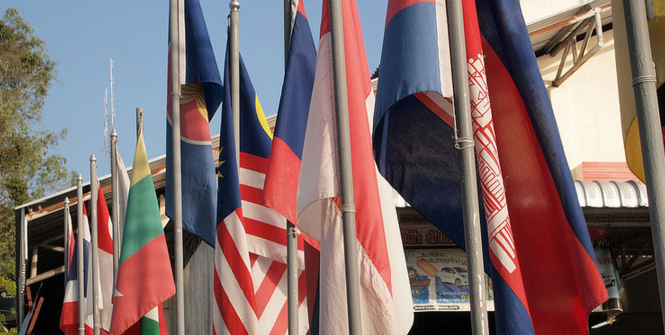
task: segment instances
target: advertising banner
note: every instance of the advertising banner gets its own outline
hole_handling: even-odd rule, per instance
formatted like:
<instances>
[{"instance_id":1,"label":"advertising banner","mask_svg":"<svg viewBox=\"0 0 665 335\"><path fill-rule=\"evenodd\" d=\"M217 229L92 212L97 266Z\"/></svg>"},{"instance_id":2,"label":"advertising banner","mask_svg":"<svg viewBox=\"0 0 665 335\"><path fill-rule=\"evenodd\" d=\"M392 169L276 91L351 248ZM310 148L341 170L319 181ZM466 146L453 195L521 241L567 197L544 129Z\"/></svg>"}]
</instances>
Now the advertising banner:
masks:
<instances>
[{"instance_id":1,"label":"advertising banner","mask_svg":"<svg viewBox=\"0 0 665 335\"><path fill-rule=\"evenodd\" d=\"M442 249L406 249L405 254L415 311L466 311L470 310L469 299L469 287L466 254L460 249ZM486 276L488 292L488 309L493 310L493 295L490 278Z\"/></svg>"}]
</instances>

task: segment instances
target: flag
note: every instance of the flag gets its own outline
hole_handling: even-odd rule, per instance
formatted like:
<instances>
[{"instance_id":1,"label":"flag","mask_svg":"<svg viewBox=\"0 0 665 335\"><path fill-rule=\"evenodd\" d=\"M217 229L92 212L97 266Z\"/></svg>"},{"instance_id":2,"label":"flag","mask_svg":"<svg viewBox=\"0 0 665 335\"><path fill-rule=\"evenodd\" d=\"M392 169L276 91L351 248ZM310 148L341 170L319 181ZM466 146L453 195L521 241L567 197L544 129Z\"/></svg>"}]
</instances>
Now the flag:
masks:
<instances>
[{"instance_id":1,"label":"flag","mask_svg":"<svg viewBox=\"0 0 665 335\"><path fill-rule=\"evenodd\" d=\"M118 213L119 215L118 222L119 234L118 238L119 240L118 245L122 245L122 235L124 227L128 195L131 183L125 166L120 154L118 150L116 150L116 166L118 173L118 205L119 209Z\"/></svg>"},{"instance_id":2,"label":"flag","mask_svg":"<svg viewBox=\"0 0 665 335\"><path fill-rule=\"evenodd\" d=\"M621 1L612 1L613 15L613 27L615 46L615 53L620 103L622 128L623 132L626 161L632 172L645 183L645 174L643 162L633 86L632 85L632 76L628 46L623 4ZM665 42L665 0L654 0L653 5L655 18L648 22L651 50L656 72L656 83L659 106L665 105L665 66L665 51L662 47ZM659 111L664 143L665 143L665 110L660 106Z\"/></svg>"},{"instance_id":3,"label":"flag","mask_svg":"<svg viewBox=\"0 0 665 335\"><path fill-rule=\"evenodd\" d=\"M83 212L83 221L78 229L78 234L83 233L84 277L84 294L85 300L82 304L78 300L79 285L78 282L78 250L81 246L74 243L73 256L69 269L59 327L65 333L71 335L78 335L79 305L86 310L85 327L86 335L93 334L92 311L92 275L91 238L87 214L84 203L80 202Z\"/></svg>"},{"instance_id":4,"label":"flag","mask_svg":"<svg viewBox=\"0 0 665 335\"><path fill-rule=\"evenodd\" d=\"M222 109L222 121L218 165L218 185L219 191L217 212L218 216L217 239L215 250L215 274L214 278L215 306L213 312L213 329L215 334L285 334L288 329L286 245L286 219L275 211L262 205L263 189L272 135L244 64L240 58L240 135L239 168L237 164L230 99L229 62L227 49L224 79L225 94ZM307 330L304 264L302 239L299 239L299 299L300 331L304 334Z\"/></svg>"},{"instance_id":5,"label":"flag","mask_svg":"<svg viewBox=\"0 0 665 335\"><path fill-rule=\"evenodd\" d=\"M111 334L121 334L137 322L151 310L161 305L161 303L175 294L175 286L167 247L153 181L145 150L143 133L139 130L137 142L127 207L124 235L119 261L116 285L113 300L114 307L111 324Z\"/></svg>"},{"instance_id":6,"label":"flag","mask_svg":"<svg viewBox=\"0 0 665 335\"><path fill-rule=\"evenodd\" d=\"M113 285L113 251L112 224L105 198L101 186L97 181L98 188L97 207L97 220L98 242L97 244L99 249L98 254L99 269L100 273L99 280L101 295L98 303L100 307L100 324L102 329L109 331L111 322L111 316L113 307L112 303Z\"/></svg>"},{"instance_id":7,"label":"flag","mask_svg":"<svg viewBox=\"0 0 665 335\"><path fill-rule=\"evenodd\" d=\"M302 0L292 2L292 29L283 87L277 117L274 136L266 176L264 192L264 204L282 214L291 222L296 223L296 202L304 138L312 91L316 59L316 51Z\"/></svg>"},{"instance_id":8,"label":"flag","mask_svg":"<svg viewBox=\"0 0 665 335\"><path fill-rule=\"evenodd\" d=\"M495 296L497 334L588 334L587 317L591 310L607 299L607 294L597 268L583 214L579 205L547 93L540 74L518 2L514 0L477 0L477 19L472 5L465 4L464 11L467 30L467 52L472 113L476 123L474 131L481 195L481 215L486 272L492 277ZM464 240L460 174L455 146L450 85L449 70L438 68L447 40L440 31L446 17L445 2L393 1L389 3L382 55L373 137L375 157L380 170L404 198L419 212L464 249ZM484 114L490 110L492 117L483 121Z\"/></svg>"},{"instance_id":9,"label":"flag","mask_svg":"<svg viewBox=\"0 0 665 335\"><path fill-rule=\"evenodd\" d=\"M214 243L216 220L215 209L216 197L215 170L209 126L209 122L220 104L222 92L221 79L201 9L198 0L184 0L184 17L179 17L180 27L184 27L184 33L180 33L179 49L186 52L180 54L180 73L181 89L180 108L182 219L183 229L199 237L213 247ZM166 178L165 195L167 216L174 218L173 186L174 188L172 134L171 102L170 94L167 105L168 114L167 131ZM168 92L171 90L171 74L169 73Z\"/></svg>"},{"instance_id":10,"label":"flag","mask_svg":"<svg viewBox=\"0 0 665 335\"><path fill-rule=\"evenodd\" d=\"M356 209L356 227L359 271L362 329L365 334L406 334L413 323L413 310L405 261L393 199L392 189L378 173L372 155L369 118L373 112L374 99L355 0L343 0L342 8L348 101L354 200ZM330 17L328 1L324 1L315 79L303 150L297 209L299 227L310 236L320 241L320 280L319 331L323 334L348 334L347 306L341 211L338 205L339 187L339 155L337 145L334 87Z\"/></svg>"},{"instance_id":11,"label":"flag","mask_svg":"<svg viewBox=\"0 0 665 335\"><path fill-rule=\"evenodd\" d=\"M67 215L68 219L67 226L68 224L68 229L69 233L67 237L69 243L67 243L68 249L66 251L68 259L68 266L65 270L69 277L69 273L71 266L74 254L75 242L75 236L74 231L72 225L71 213L68 211Z\"/></svg>"}]
</instances>

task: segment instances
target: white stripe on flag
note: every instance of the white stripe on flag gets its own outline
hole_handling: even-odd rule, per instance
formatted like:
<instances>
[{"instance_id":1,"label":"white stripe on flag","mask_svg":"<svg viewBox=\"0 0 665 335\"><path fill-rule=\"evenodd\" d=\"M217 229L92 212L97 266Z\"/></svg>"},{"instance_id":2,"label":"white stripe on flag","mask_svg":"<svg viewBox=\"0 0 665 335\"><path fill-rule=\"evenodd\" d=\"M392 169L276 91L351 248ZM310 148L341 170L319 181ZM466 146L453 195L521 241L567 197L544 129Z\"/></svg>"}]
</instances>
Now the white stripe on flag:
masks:
<instances>
[{"instance_id":1,"label":"white stripe on flag","mask_svg":"<svg viewBox=\"0 0 665 335\"><path fill-rule=\"evenodd\" d=\"M256 334L257 330L255 327L258 321L255 314L246 298L243 290L236 279L230 265L227 261L226 256L222 254L222 250L218 240L216 240L216 251L215 264L219 280L225 293L238 316L243 324L250 334ZM247 253L239 252L242 255Z\"/></svg>"},{"instance_id":2,"label":"white stripe on flag","mask_svg":"<svg viewBox=\"0 0 665 335\"><path fill-rule=\"evenodd\" d=\"M240 184L253 187L258 189L263 190L265 179L265 174L252 170L245 168L239 167L239 176Z\"/></svg>"}]
</instances>

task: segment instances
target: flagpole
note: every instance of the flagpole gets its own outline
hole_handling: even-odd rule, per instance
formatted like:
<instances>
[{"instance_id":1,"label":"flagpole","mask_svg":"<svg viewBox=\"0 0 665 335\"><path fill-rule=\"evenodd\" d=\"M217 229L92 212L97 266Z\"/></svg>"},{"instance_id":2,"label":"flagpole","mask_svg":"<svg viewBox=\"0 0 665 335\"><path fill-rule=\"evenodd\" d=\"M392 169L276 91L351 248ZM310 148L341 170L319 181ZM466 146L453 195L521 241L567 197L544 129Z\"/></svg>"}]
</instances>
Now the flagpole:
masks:
<instances>
[{"instance_id":1,"label":"flagpole","mask_svg":"<svg viewBox=\"0 0 665 335\"><path fill-rule=\"evenodd\" d=\"M287 220L287 273L288 309L288 324L289 334L299 334L299 323L298 306L299 302L298 279L298 229L291 221ZM284 66L286 70L287 65L291 36L293 22L292 21L292 0L284 0Z\"/></svg>"},{"instance_id":2,"label":"flagpole","mask_svg":"<svg viewBox=\"0 0 665 335\"><path fill-rule=\"evenodd\" d=\"M482 244L482 235L479 208L474 146L468 83L468 73L462 5L461 0L447 1L448 16L450 27L449 31L453 80L455 118L456 122L456 147L459 151L459 155L463 173L462 188L462 204L467 262L468 262L470 305L472 329L474 335L489 334L486 301L485 277Z\"/></svg>"},{"instance_id":3,"label":"flagpole","mask_svg":"<svg viewBox=\"0 0 665 335\"><path fill-rule=\"evenodd\" d=\"M92 154L90 160L90 186L91 202L90 206L91 226L92 264L92 283L93 323L94 335L100 335L101 324L99 306L99 302L100 298L97 293L100 288L99 285L99 262L97 214L98 182L96 174L96 158L94 154Z\"/></svg>"},{"instance_id":4,"label":"flagpole","mask_svg":"<svg viewBox=\"0 0 665 335\"><path fill-rule=\"evenodd\" d=\"M173 164L173 168L174 232L175 275L176 301L177 335L185 335L184 301L184 280L183 269L184 265L183 252L182 209L181 161L181 150L180 143L181 139L180 126L180 57L180 38L179 34L180 30L179 23L180 0L170 0L170 30L169 34L170 44L170 51L171 92L172 132Z\"/></svg>"},{"instance_id":5,"label":"flagpole","mask_svg":"<svg viewBox=\"0 0 665 335\"><path fill-rule=\"evenodd\" d=\"M78 325L79 335L85 335L85 308L84 263L84 256L83 237L84 233L83 224L84 219L83 214L83 208L84 204L83 199L82 182L83 178L79 172L77 179L77 228L78 226L77 243L78 247L77 252L77 273L78 295Z\"/></svg>"},{"instance_id":6,"label":"flagpole","mask_svg":"<svg viewBox=\"0 0 665 335\"><path fill-rule=\"evenodd\" d=\"M665 160L657 94L656 77L651 51L646 14L645 1L623 1L624 12L632 75L632 83L634 91L644 169L647 188L653 245L659 288L662 319L665 326L665 229L663 225L665 218Z\"/></svg>"},{"instance_id":7,"label":"flagpole","mask_svg":"<svg viewBox=\"0 0 665 335\"><path fill-rule=\"evenodd\" d=\"M354 202L349 115L344 42L344 32L342 12L342 5L340 0L329 0L333 62L333 68L337 132L338 148L339 146L340 172L341 207L343 222L344 248L346 272L347 303L349 324L349 334L354 335L362 334L362 325L360 305L360 294L355 214L356 210Z\"/></svg>"},{"instance_id":8,"label":"flagpole","mask_svg":"<svg viewBox=\"0 0 665 335\"><path fill-rule=\"evenodd\" d=\"M113 228L113 289L115 287L119 262L120 247L119 230L119 200L118 193L119 189L118 182L117 153L117 141L118 135L114 127L110 135L111 141L111 173L112 195L112 210L111 217Z\"/></svg>"},{"instance_id":9,"label":"flagpole","mask_svg":"<svg viewBox=\"0 0 665 335\"><path fill-rule=\"evenodd\" d=\"M229 4L230 11L229 48L230 77L231 93L231 100L233 120L234 139L236 151L236 163L239 164L240 136L240 116L239 112L240 104L239 77L239 14L240 2L237 0L231 0Z\"/></svg>"},{"instance_id":10,"label":"flagpole","mask_svg":"<svg viewBox=\"0 0 665 335\"><path fill-rule=\"evenodd\" d=\"M69 219L69 210L70 202L68 197L65 197L64 202L64 243L65 247L64 258L64 285L66 290L68 275L68 270L70 265L69 262L69 256L71 245L70 237L71 233L69 229L70 224Z\"/></svg>"}]
</instances>

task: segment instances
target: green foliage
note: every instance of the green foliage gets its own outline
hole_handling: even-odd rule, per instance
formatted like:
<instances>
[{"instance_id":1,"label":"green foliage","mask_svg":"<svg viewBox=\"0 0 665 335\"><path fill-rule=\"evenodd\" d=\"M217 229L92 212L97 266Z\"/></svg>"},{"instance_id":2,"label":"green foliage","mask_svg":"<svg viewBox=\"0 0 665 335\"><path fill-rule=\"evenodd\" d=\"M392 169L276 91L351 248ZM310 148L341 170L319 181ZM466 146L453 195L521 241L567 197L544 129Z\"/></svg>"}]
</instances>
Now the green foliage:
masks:
<instances>
[{"instance_id":1,"label":"green foliage","mask_svg":"<svg viewBox=\"0 0 665 335\"><path fill-rule=\"evenodd\" d=\"M65 167L66 159L58 155L47 154L66 134L66 129L58 133L44 128L41 121L45 97L52 82L56 80L55 73L56 63L49 58L42 40L32 35L34 30L22 19L16 9L8 8L0 21L0 289L15 295L15 224L14 207L44 195L46 192L64 188L71 185L71 175Z\"/></svg>"}]
</instances>

